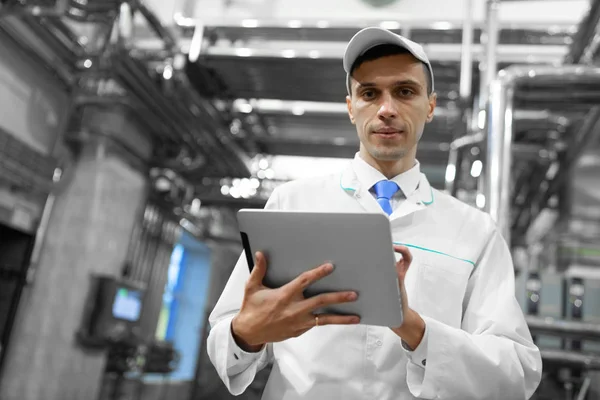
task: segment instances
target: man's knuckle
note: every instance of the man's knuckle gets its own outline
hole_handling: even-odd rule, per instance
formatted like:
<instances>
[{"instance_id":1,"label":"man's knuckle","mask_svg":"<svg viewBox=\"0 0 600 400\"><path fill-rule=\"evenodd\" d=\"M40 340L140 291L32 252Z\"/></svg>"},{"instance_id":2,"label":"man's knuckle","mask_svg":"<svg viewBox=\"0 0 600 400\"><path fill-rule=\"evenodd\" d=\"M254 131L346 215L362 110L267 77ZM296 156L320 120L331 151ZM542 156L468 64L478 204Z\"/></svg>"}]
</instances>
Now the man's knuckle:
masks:
<instances>
[{"instance_id":1,"label":"man's knuckle","mask_svg":"<svg viewBox=\"0 0 600 400\"><path fill-rule=\"evenodd\" d=\"M315 304L318 308L321 307L325 306L327 304L327 300L325 296L320 296L316 298L315 303Z\"/></svg>"},{"instance_id":2,"label":"man's knuckle","mask_svg":"<svg viewBox=\"0 0 600 400\"><path fill-rule=\"evenodd\" d=\"M285 294L284 292L280 292L277 296L274 297L273 302L274 306L278 308L282 306L286 303L286 299Z\"/></svg>"}]
</instances>

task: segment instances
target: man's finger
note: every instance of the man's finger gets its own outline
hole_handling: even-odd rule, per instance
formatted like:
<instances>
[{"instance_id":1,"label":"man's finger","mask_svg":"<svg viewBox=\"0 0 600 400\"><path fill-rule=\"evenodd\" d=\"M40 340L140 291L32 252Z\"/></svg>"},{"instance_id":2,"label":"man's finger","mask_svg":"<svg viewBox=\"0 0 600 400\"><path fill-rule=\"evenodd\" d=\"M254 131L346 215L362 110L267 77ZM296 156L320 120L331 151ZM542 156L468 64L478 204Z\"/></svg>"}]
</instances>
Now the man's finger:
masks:
<instances>
[{"instance_id":1,"label":"man's finger","mask_svg":"<svg viewBox=\"0 0 600 400\"><path fill-rule=\"evenodd\" d=\"M331 325L352 325L360 323L360 317L356 316L347 316L331 314L321 314L317 316L318 318L318 326ZM313 326L317 326L317 318L315 318Z\"/></svg>"},{"instance_id":2,"label":"man's finger","mask_svg":"<svg viewBox=\"0 0 600 400\"><path fill-rule=\"evenodd\" d=\"M262 286L264 278L266 274L267 265L265 255L261 252L256 252L255 257L256 261L249 278L248 283L250 287L258 287Z\"/></svg>"},{"instance_id":3,"label":"man's finger","mask_svg":"<svg viewBox=\"0 0 600 400\"><path fill-rule=\"evenodd\" d=\"M305 272L300 275L292 281L285 285L283 289L288 296L293 296L304 291L308 286L330 274L333 270L333 264L327 263L311 270Z\"/></svg>"},{"instance_id":4,"label":"man's finger","mask_svg":"<svg viewBox=\"0 0 600 400\"><path fill-rule=\"evenodd\" d=\"M335 304L339 304L352 302L356 300L358 296L355 292L334 292L332 293L325 293L314 296L307 299L302 302L301 306L303 311L310 312L320 308Z\"/></svg>"},{"instance_id":5,"label":"man's finger","mask_svg":"<svg viewBox=\"0 0 600 400\"><path fill-rule=\"evenodd\" d=\"M400 253L404 262L407 267L411 264L412 260L412 255L408 248L405 246L398 245L394 245L393 247L395 252Z\"/></svg>"}]
</instances>

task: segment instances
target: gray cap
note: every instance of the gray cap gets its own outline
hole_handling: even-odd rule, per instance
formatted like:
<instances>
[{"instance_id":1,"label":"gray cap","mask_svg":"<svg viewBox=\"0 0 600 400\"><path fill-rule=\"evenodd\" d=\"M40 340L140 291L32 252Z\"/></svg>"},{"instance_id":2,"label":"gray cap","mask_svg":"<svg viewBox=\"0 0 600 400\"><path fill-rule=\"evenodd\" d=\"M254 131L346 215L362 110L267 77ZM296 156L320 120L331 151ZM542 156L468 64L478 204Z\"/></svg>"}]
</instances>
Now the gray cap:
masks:
<instances>
[{"instance_id":1,"label":"gray cap","mask_svg":"<svg viewBox=\"0 0 600 400\"><path fill-rule=\"evenodd\" d=\"M396 34L386 29L375 27L369 27L362 30L355 34L348 44L345 51L343 62L344 69L347 74L347 85L348 93L350 93L350 72L353 65L360 56L370 49L376 46L386 44L396 45L407 50L416 58L424 63L428 68L432 85L432 92L434 87L433 85L434 81L433 72L430 62L422 46L402 36Z\"/></svg>"}]
</instances>

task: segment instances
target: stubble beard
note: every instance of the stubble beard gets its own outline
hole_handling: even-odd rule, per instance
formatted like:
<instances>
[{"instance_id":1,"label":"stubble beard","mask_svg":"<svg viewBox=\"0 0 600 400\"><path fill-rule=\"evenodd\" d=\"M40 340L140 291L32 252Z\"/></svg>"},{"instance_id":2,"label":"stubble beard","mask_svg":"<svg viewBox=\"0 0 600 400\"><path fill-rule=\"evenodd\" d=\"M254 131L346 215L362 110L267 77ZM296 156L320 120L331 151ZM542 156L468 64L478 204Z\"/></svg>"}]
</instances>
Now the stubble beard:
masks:
<instances>
[{"instance_id":1,"label":"stubble beard","mask_svg":"<svg viewBox=\"0 0 600 400\"><path fill-rule=\"evenodd\" d=\"M378 148L373 148L370 152L372 157L378 160L385 161L395 161L403 159L407 155L408 151L402 148L386 148L382 149Z\"/></svg>"}]
</instances>

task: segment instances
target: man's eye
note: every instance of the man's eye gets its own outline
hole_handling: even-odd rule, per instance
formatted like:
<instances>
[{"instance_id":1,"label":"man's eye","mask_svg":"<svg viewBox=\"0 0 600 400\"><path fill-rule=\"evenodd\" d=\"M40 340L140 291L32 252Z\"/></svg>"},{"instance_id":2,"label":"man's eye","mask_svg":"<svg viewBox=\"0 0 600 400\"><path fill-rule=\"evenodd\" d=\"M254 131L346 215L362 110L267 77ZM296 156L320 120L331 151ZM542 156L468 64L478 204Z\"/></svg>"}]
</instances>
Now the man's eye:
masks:
<instances>
[{"instance_id":1,"label":"man's eye","mask_svg":"<svg viewBox=\"0 0 600 400\"><path fill-rule=\"evenodd\" d=\"M410 96L414 94L414 91L410 89L402 89L399 91L401 95L405 97Z\"/></svg>"},{"instance_id":2,"label":"man's eye","mask_svg":"<svg viewBox=\"0 0 600 400\"><path fill-rule=\"evenodd\" d=\"M375 92L371 90L367 90L369 91L365 91L362 93L362 97L368 99L373 98L375 96Z\"/></svg>"}]
</instances>

